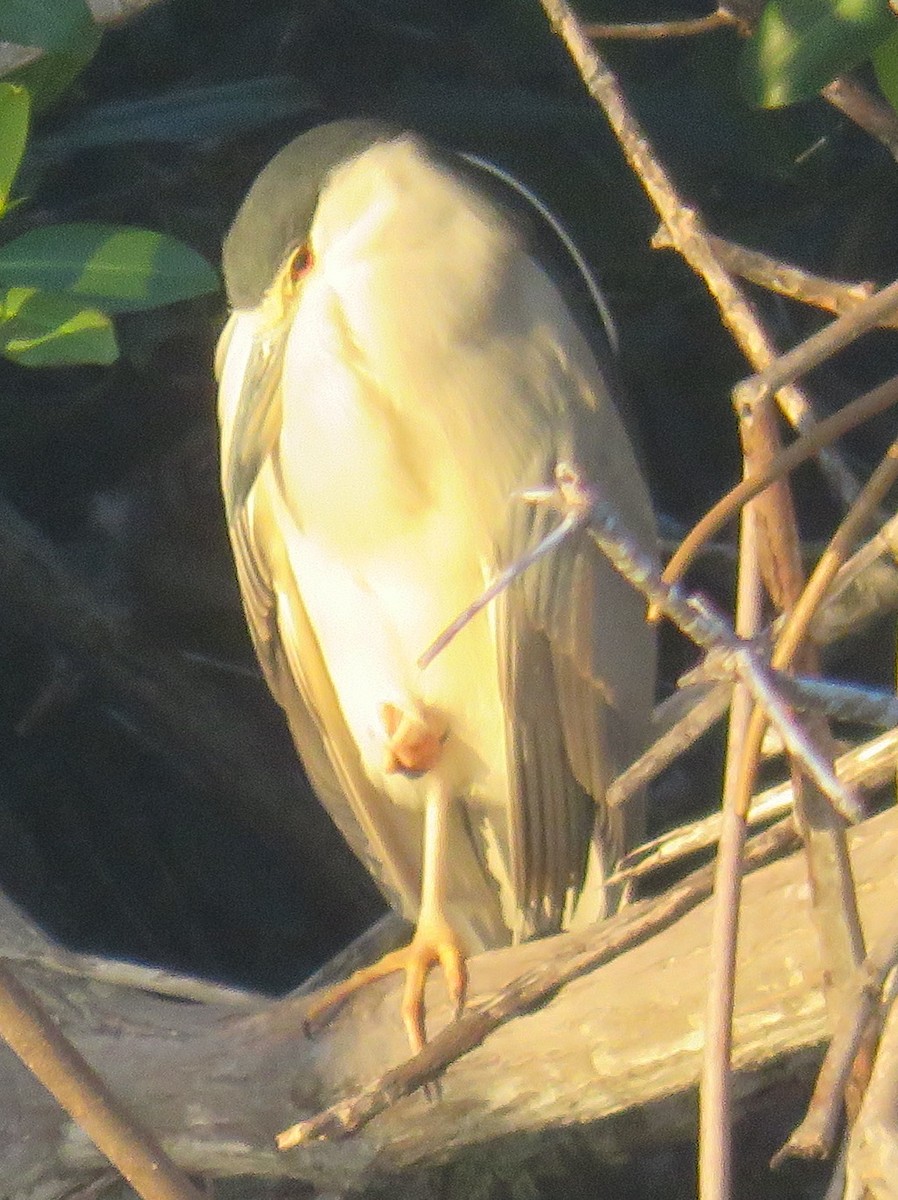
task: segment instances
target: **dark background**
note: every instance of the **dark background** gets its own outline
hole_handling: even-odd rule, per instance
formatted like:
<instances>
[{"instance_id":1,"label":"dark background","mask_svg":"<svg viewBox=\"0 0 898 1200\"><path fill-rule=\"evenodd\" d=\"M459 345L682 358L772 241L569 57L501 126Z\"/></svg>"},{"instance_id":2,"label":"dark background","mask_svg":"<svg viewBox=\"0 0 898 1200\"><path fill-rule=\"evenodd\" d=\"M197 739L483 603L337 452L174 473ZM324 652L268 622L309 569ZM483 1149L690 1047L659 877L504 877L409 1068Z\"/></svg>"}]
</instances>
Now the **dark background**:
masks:
<instances>
[{"instance_id":1,"label":"dark background","mask_svg":"<svg viewBox=\"0 0 898 1200\"><path fill-rule=\"evenodd\" d=\"M256 171L297 131L338 115L377 115L415 128L451 146L490 156L525 179L563 218L598 273L620 330L620 364L664 530L683 529L738 477L739 459L728 389L748 371L700 283L673 253L649 250L654 215L536 4L497 0L434 5L413 0L228 3L170 0L123 28L107 32L99 53L66 100L38 122L19 189L30 202L0 230L53 221L100 219L139 224L174 234L218 262L221 238ZM268 831L197 775L198 766L92 678L90 670L17 615L2 632L0 874L8 890L67 944L156 962L273 990L291 984L373 914L373 896L364 912L311 921L299 846ZM242 748L293 773L293 752L255 668L231 572L219 500L212 355L227 309L220 295L118 320L123 358L115 367L33 371L0 361L0 483L6 495L91 587L99 608L123 623L134 645L172 657L187 675L252 712L259 744ZM689 41L608 45L630 99L687 200L700 206L712 229L827 275L885 282L894 274L898 204L894 163L885 150L820 100L773 112L750 111L733 84L739 38L728 31ZM817 373L812 384L823 411L882 379L896 357L896 336L879 332ZM816 311L755 291L753 295L783 348L824 322ZM837 514L814 468L798 475L803 531L811 542L824 536ZM715 794L685 796L677 769L661 790L655 824L670 823ZM720 553L698 579L723 604L731 597L727 556ZM854 466L873 461L887 418L848 441ZM672 15L662 4L593 4L602 18ZM661 691L668 691L691 652L666 635ZM340 854L333 871L335 892L349 863ZM114 131L104 144L92 145L99 122ZM890 679L890 659L879 654L879 681Z\"/></svg>"},{"instance_id":2,"label":"dark background","mask_svg":"<svg viewBox=\"0 0 898 1200\"><path fill-rule=\"evenodd\" d=\"M0 360L0 487L76 577L87 581L96 607L122 634L125 657L171 666L186 683L182 723L161 720L25 611L0 611L0 883L42 926L71 948L143 961L276 993L299 982L382 909L375 891L309 796L279 714L256 670L231 572L218 490L212 355L227 309L221 295L119 320L123 357L115 367L30 371ZM375 115L415 128L449 145L488 156L520 176L560 214L598 273L620 330L620 362L663 529L675 537L739 477L739 456L728 391L748 370L700 283L673 253L648 249L656 218L535 2L520 0L331 0L319 2L172 0L110 33L72 93L38 123L19 190L29 196L28 209L5 220L0 235L43 222L90 219L135 223L174 234L218 262L221 238L255 172L296 132L337 115ZM700 208L713 230L826 275L888 282L896 273L898 194L895 164L885 150L819 99L779 112L750 111L734 85L739 37L725 31L690 41L607 46L628 96L687 200ZM654 788L651 822L655 831L714 806L718 790L719 739L713 736ZM878 332L816 373L811 383L822 412L836 407L896 369L895 334ZM193 735L195 686L235 749L264 779L231 789L227 770L211 770L215 747ZM893 670L893 630L885 621L828 666L889 686ZM810 309L753 290L752 294L783 349L827 319ZM797 477L803 533L812 544L825 536L839 515L814 468ZM847 454L861 473L873 462L891 425L888 416L847 440ZM580 11L609 21L678 15L668 4L581 4ZM694 580L728 606L732 584L728 555L710 557ZM693 653L666 631L660 691L666 695Z\"/></svg>"}]
</instances>

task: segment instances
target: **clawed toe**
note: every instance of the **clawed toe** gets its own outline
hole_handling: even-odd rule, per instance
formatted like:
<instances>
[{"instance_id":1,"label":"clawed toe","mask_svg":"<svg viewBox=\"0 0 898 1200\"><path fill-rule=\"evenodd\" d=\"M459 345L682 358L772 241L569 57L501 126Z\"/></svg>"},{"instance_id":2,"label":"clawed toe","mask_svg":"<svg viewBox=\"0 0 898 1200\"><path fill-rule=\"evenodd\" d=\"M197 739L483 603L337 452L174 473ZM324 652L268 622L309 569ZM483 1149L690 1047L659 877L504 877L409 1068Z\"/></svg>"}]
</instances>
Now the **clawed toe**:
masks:
<instances>
[{"instance_id":1,"label":"clawed toe","mask_svg":"<svg viewBox=\"0 0 898 1200\"><path fill-rule=\"evenodd\" d=\"M403 949L392 951L377 962L356 972L347 979L327 989L311 1001L302 1025L306 1036L312 1036L326 1024L352 995L368 984L402 970L406 975L401 1004L401 1013L412 1053L418 1054L426 1044L425 988L430 969L439 963L453 1007L453 1019L458 1019L464 1007L467 992L468 976L465 955L453 931L447 925L437 933L419 928L410 944Z\"/></svg>"},{"instance_id":2,"label":"clawed toe","mask_svg":"<svg viewBox=\"0 0 898 1200\"><path fill-rule=\"evenodd\" d=\"M442 970L453 1005L453 1019L457 1019L463 1010L467 989L467 969L465 957L454 935L446 932L440 938L433 938L417 935L408 948L409 960L406 969L406 979L401 1008L402 1015L412 1052L418 1054L426 1043L426 1032L424 996L426 981L431 967L439 963Z\"/></svg>"}]
</instances>

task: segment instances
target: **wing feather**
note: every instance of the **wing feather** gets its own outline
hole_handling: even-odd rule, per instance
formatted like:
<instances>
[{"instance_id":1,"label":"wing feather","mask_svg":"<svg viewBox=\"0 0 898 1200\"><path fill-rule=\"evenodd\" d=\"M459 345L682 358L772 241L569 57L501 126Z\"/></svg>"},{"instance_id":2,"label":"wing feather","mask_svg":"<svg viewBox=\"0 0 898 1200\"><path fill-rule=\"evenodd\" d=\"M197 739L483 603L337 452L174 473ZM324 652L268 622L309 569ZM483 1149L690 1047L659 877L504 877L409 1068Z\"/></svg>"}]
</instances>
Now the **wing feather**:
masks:
<instances>
[{"instance_id":1,"label":"wing feather","mask_svg":"<svg viewBox=\"0 0 898 1200\"><path fill-rule=\"evenodd\" d=\"M400 819L390 801L374 787L363 770L358 751L346 725L290 565L285 542L293 518L283 500L274 464L276 433L271 414L278 406L279 354L268 353L263 364L251 351L242 374L239 406L263 399L263 411L242 426L252 440L242 440L240 458L223 453L222 471L230 536L248 625L262 669L273 694L284 710L292 735L314 790L345 838L376 881L391 905L410 920L416 916L420 893L420 847L423 829L419 814L403 812Z\"/></svg>"},{"instance_id":2,"label":"wing feather","mask_svg":"<svg viewBox=\"0 0 898 1200\"><path fill-rule=\"evenodd\" d=\"M645 624L643 600L611 567L584 531L532 566L501 600L500 640L511 771L510 840L513 882L522 916L522 936L542 935L569 924L588 870L592 895L583 899L582 910L598 917L603 911L603 880L610 866L642 830L642 800L636 797L624 810L609 811L602 801L610 779L640 751L654 693L654 635ZM648 547L654 547L655 534L649 499L628 438L599 367L560 305L555 320L540 332L547 349L539 372L544 402L561 414L530 470L528 484L551 483L557 463L566 462L612 497L628 530ZM559 518L550 508L516 503L511 507L498 554L503 565L528 553L556 527Z\"/></svg>"}]
</instances>

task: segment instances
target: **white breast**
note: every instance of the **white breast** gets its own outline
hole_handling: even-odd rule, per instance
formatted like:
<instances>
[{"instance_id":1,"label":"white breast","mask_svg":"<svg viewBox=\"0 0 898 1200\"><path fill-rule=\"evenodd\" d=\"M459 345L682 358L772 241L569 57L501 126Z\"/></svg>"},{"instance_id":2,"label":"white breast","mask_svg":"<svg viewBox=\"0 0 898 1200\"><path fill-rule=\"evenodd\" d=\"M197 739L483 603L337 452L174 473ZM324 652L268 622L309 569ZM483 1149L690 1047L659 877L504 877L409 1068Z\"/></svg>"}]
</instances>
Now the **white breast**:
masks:
<instances>
[{"instance_id":1,"label":"white breast","mask_svg":"<svg viewBox=\"0 0 898 1200\"><path fill-rule=\"evenodd\" d=\"M499 272L506 246L479 204L469 210L464 191L447 215L444 191L438 188L437 227L421 225L435 169L400 143L397 163L380 173L365 166L361 195L342 172L322 198L312 231L313 266L304 281L286 349L285 374L291 382L279 452L285 519L293 526L287 550L344 712L370 776L400 799L417 803L419 790L407 780L382 775L385 741L381 706L422 704L439 710L450 730L440 767L460 793L503 807L507 801L506 744L493 613L481 613L423 673L416 662L433 640L480 594L495 568L495 543L519 467L521 442L512 429L487 464L463 454L484 431L480 406L502 395L503 364L493 361L487 344L470 338L471 307L481 308L485 299L475 287L445 278L439 264L486 252ZM357 201L357 211L346 211L345 195Z\"/></svg>"}]
</instances>

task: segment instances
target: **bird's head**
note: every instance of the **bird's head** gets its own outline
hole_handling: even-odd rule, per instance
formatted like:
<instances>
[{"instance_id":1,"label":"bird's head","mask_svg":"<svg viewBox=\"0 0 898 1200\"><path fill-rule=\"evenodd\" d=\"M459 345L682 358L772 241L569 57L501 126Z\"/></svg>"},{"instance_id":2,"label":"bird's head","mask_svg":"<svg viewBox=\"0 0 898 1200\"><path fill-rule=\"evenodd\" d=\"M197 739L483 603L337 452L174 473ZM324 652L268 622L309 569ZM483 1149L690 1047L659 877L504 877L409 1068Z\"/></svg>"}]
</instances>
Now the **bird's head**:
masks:
<instances>
[{"instance_id":1,"label":"bird's head","mask_svg":"<svg viewBox=\"0 0 898 1200\"><path fill-rule=\"evenodd\" d=\"M396 136L398 131L387 124L368 120L354 119L331 122L303 133L281 150L258 175L240 208L223 245L222 264L230 304L235 311L257 309L277 278L289 283L291 276L303 270L310 229L322 190L334 170L375 143Z\"/></svg>"}]
</instances>

